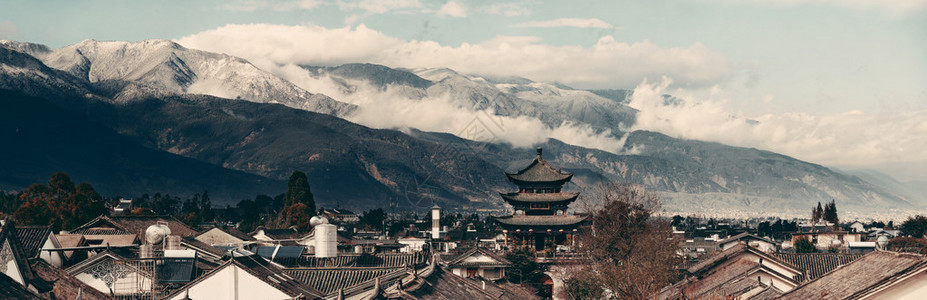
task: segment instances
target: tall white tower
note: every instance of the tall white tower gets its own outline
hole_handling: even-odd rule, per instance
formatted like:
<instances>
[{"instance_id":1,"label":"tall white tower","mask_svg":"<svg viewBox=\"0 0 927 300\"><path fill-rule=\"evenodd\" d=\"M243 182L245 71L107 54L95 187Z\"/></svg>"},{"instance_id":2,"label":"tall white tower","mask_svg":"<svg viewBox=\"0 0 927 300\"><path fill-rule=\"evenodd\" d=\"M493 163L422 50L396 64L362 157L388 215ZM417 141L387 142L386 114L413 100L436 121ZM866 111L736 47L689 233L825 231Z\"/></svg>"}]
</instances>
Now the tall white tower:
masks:
<instances>
[{"instance_id":1,"label":"tall white tower","mask_svg":"<svg viewBox=\"0 0 927 300\"><path fill-rule=\"evenodd\" d=\"M435 239L439 239L440 237L440 207L436 205L432 207L432 238Z\"/></svg>"}]
</instances>

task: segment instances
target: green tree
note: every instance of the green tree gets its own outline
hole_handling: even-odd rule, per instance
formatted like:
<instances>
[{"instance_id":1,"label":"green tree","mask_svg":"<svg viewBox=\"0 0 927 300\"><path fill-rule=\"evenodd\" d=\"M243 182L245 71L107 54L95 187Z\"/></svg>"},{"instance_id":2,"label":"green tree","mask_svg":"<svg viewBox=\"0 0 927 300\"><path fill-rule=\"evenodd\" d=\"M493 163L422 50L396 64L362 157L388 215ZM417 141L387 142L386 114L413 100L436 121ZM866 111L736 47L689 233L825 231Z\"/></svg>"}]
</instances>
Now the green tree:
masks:
<instances>
[{"instance_id":1,"label":"green tree","mask_svg":"<svg viewBox=\"0 0 927 300\"><path fill-rule=\"evenodd\" d=\"M386 219L386 215L385 211L381 208L369 210L364 212L360 218L359 223L364 226L366 230L382 230Z\"/></svg>"},{"instance_id":2,"label":"green tree","mask_svg":"<svg viewBox=\"0 0 927 300\"><path fill-rule=\"evenodd\" d=\"M758 235L763 236L771 236L772 234L772 227L771 227L769 222L768 221L764 221L764 222L759 223L757 227L757 231Z\"/></svg>"},{"instance_id":3,"label":"green tree","mask_svg":"<svg viewBox=\"0 0 927 300\"><path fill-rule=\"evenodd\" d=\"M283 208L277 218L274 222L274 226L281 227L297 226L300 230L309 230L308 219L316 214L316 208L313 196L310 190L306 174L300 171L294 171L291 175L288 184L287 192L282 196L283 204Z\"/></svg>"},{"instance_id":4,"label":"green tree","mask_svg":"<svg viewBox=\"0 0 927 300\"><path fill-rule=\"evenodd\" d=\"M310 189L306 174L300 171L294 171L289 178L288 189L284 197L284 207L288 207L295 204L300 203L305 204L310 211L315 212L316 207L313 195Z\"/></svg>"},{"instance_id":5,"label":"green tree","mask_svg":"<svg viewBox=\"0 0 927 300\"><path fill-rule=\"evenodd\" d=\"M822 219L823 215L823 209L820 202L818 202L817 207L813 207L812 212L812 221L813 223L817 223Z\"/></svg>"},{"instance_id":6,"label":"green tree","mask_svg":"<svg viewBox=\"0 0 927 300\"><path fill-rule=\"evenodd\" d=\"M14 213L14 219L25 225L51 225L54 231L73 228L83 224L95 217L105 212L102 198L88 182L75 186L68 175L63 172L58 172L52 175L47 186L42 184L33 184L20 195L20 199L23 203Z\"/></svg>"},{"instance_id":7,"label":"green tree","mask_svg":"<svg viewBox=\"0 0 927 300\"><path fill-rule=\"evenodd\" d=\"M801 237L795 241L794 248L796 253L816 253L817 249L811 241L805 237Z\"/></svg>"},{"instance_id":8,"label":"green tree","mask_svg":"<svg viewBox=\"0 0 927 300\"><path fill-rule=\"evenodd\" d=\"M246 232L250 232L257 228L261 223L261 217L259 213L257 213L260 209L256 201L248 200L242 200L236 205L237 209L240 214L240 221L238 227L240 231Z\"/></svg>"},{"instance_id":9,"label":"green tree","mask_svg":"<svg viewBox=\"0 0 927 300\"><path fill-rule=\"evenodd\" d=\"M204 191L200 198L199 207L199 212L201 221L207 222L211 222L215 221L215 215L212 209L211 201L209 197L208 191Z\"/></svg>"},{"instance_id":10,"label":"green tree","mask_svg":"<svg viewBox=\"0 0 927 300\"><path fill-rule=\"evenodd\" d=\"M287 222L284 227L295 226L298 231L303 232L309 232L311 229L310 220L314 215L314 211L310 210L307 204L299 203L288 206L283 212L284 218Z\"/></svg>"},{"instance_id":11,"label":"green tree","mask_svg":"<svg viewBox=\"0 0 927 300\"><path fill-rule=\"evenodd\" d=\"M923 238L927 232L927 217L920 215L915 215L917 216L910 217L905 221L901 224L900 228L902 235L910 236L916 238Z\"/></svg>"},{"instance_id":12,"label":"green tree","mask_svg":"<svg viewBox=\"0 0 927 300\"><path fill-rule=\"evenodd\" d=\"M914 253L927 254L927 239L922 238L906 237L899 237L890 240L886 246L886 249L893 251L902 252L909 252Z\"/></svg>"},{"instance_id":13,"label":"green tree","mask_svg":"<svg viewBox=\"0 0 927 300\"><path fill-rule=\"evenodd\" d=\"M542 265L538 264L535 260L532 252L526 248L521 248L511 251L506 254L506 259L510 261L511 265L505 273L506 279L511 282L521 284L527 283L535 286L539 286L544 275L545 270Z\"/></svg>"},{"instance_id":14,"label":"green tree","mask_svg":"<svg viewBox=\"0 0 927 300\"><path fill-rule=\"evenodd\" d=\"M826 204L822 215L822 219L828 222L833 223L836 227L838 223L839 225L839 220L836 205L833 199L830 203Z\"/></svg>"}]
</instances>

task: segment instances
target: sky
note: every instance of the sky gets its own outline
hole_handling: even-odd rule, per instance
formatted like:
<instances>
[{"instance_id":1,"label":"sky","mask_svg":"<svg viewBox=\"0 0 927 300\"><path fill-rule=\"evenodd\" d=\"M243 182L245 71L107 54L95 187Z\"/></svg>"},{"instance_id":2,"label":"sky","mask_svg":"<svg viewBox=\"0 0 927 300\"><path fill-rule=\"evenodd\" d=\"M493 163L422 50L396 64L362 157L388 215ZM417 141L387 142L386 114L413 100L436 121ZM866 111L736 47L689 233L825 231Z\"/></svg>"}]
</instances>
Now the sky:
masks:
<instances>
[{"instance_id":1,"label":"sky","mask_svg":"<svg viewBox=\"0 0 927 300\"><path fill-rule=\"evenodd\" d=\"M927 0L726 0L568 1L283 0L163 1L32 1L6 0L0 13L0 38L39 43L55 48L89 39L114 40L172 39L187 47L245 57L257 65L288 64L336 65L351 62L370 62L395 67L448 67L463 73L523 77L538 81L563 83L576 88L636 90L630 105L645 112L634 129L656 130L673 136L764 149L839 168L875 168L900 178L927 180L927 62ZM660 94L672 94L685 100L681 105L667 106L658 101Z\"/></svg>"}]
</instances>

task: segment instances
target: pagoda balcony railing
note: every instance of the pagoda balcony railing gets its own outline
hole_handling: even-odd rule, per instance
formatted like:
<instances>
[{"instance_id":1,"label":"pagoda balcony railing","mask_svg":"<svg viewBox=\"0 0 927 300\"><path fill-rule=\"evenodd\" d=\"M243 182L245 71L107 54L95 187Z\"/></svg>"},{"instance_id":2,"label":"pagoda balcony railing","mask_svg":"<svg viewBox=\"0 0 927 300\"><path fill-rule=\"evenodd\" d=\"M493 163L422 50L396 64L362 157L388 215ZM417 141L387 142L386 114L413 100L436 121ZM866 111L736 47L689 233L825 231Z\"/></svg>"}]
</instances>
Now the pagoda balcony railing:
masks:
<instances>
[{"instance_id":1,"label":"pagoda balcony railing","mask_svg":"<svg viewBox=\"0 0 927 300\"><path fill-rule=\"evenodd\" d=\"M556 262L560 263L567 262L585 262L589 260L589 256L582 252L568 251L570 252L558 251L539 251L535 253L536 261L540 263L552 263Z\"/></svg>"}]
</instances>

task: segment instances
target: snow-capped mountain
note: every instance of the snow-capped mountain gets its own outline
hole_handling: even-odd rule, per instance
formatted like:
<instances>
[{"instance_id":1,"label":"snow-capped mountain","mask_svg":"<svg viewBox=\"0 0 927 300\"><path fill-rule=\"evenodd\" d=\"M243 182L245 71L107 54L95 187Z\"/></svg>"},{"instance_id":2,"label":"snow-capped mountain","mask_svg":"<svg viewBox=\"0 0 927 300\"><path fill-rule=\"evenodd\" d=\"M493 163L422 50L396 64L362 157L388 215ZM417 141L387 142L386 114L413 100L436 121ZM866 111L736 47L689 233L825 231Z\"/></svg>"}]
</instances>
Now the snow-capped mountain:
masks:
<instances>
[{"instance_id":1,"label":"snow-capped mountain","mask_svg":"<svg viewBox=\"0 0 927 300\"><path fill-rule=\"evenodd\" d=\"M169 41L152 40L133 43L88 41L54 50L41 45L6 41L0 42L0 88L41 97L103 123L116 132L142 142L145 146L219 166L281 180L295 167L314 175L314 183L326 187L321 194L331 199L352 199L370 208L409 194L410 186L426 184L437 190L411 188L429 200L469 207L469 203L492 207L499 202L491 192L508 187L500 170L521 166L533 156L524 147L541 144L552 163L577 174L575 184L588 186L603 178L641 183L674 199L668 203L688 212L714 205L745 211L771 211L785 206L803 213L814 202L835 199L844 207L865 210L873 206L907 208L918 203L887 188L813 164L770 152L673 138L653 132L624 132L634 122L635 110L625 105L628 94L613 90L589 92L554 83L541 83L522 78L467 75L443 68L407 70L369 64L349 64L335 67L281 66L265 71L240 58L184 48ZM538 130L547 135L559 127L584 126L619 144L601 148L589 146L588 140L568 141L574 131L549 140L550 134L514 147L505 143ZM476 111L508 117L503 125L510 136L499 136L490 143L461 134L475 119L484 117ZM347 119L309 113L304 111L319 112Z\"/></svg>"},{"instance_id":2,"label":"snow-capped mountain","mask_svg":"<svg viewBox=\"0 0 927 300\"><path fill-rule=\"evenodd\" d=\"M41 45L5 41L1 42L8 47L29 54L45 63L49 67L62 71L93 84L123 83L113 95L114 100L122 102L152 94L203 94L232 99L239 99L262 103L279 103L290 107L334 115L351 112L352 106L332 99L325 95L313 94L255 66L246 60L226 55L185 48L173 42L165 40L147 40L136 42L86 40L80 43L53 50Z\"/></svg>"},{"instance_id":3,"label":"snow-capped mountain","mask_svg":"<svg viewBox=\"0 0 927 300\"><path fill-rule=\"evenodd\" d=\"M617 134L634 123L635 110L623 104L584 90L578 90L562 85L536 82L523 78L502 78L487 76L465 75L446 68L408 69L393 69L383 66L368 64L347 64L335 67L324 67L302 66L307 76L315 79L310 81L301 80L290 73L282 75L308 90L322 90L339 100L363 106L369 95L360 91L372 90L380 92L389 91L389 96L417 100L434 100L447 101L460 108L482 111L489 111L499 116L536 118L551 128L565 123L586 124L599 131L609 130Z\"/></svg>"}]
</instances>

